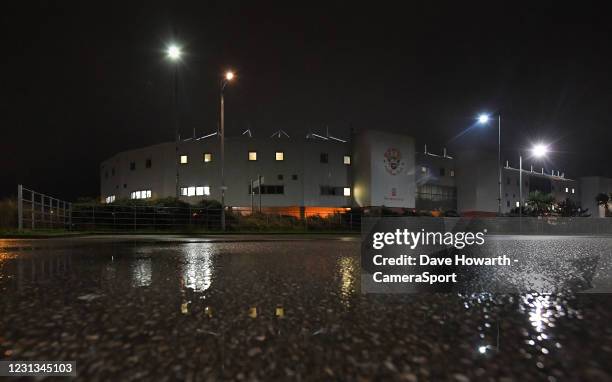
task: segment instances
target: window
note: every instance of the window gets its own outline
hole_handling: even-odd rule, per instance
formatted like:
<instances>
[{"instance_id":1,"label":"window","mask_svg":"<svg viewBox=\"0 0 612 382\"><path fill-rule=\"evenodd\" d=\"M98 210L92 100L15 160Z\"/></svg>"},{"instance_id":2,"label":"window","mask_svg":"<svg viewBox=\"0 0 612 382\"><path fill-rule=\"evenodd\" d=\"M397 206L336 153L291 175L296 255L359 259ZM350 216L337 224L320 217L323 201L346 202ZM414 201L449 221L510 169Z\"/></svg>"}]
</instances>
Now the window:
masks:
<instances>
[{"instance_id":1,"label":"window","mask_svg":"<svg viewBox=\"0 0 612 382\"><path fill-rule=\"evenodd\" d=\"M349 155L344 155L343 162L343 164L347 165L351 165L351 156Z\"/></svg>"},{"instance_id":2,"label":"window","mask_svg":"<svg viewBox=\"0 0 612 382\"><path fill-rule=\"evenodd\" d=\"M149 158L150 159L146 159L145 167L147 168L151 168L152 164L152 160Z\"/></svg>"},{"instance_id":3,"label":"window","mask_svg":"<svg viewBox=\"0 0 612 382\"><path fill-rule=\"evenodd\" d=\"M515 204L516 207L520 207L520 203L518 200Z\"/></svg>"},{"instance_id":4,"label":"window","mask_svg":"<svg viewBox=\"0 0 612 382\"><path fill-rule=\"evenodd\" d=\"M439 173L441 177L445 176L445 168L442 167L442 169L441 167Z\"/></svg>"},{"instance_id":5,"label":"window","mask_svg":"<svg viewBox=\"0 0 612 382\"><path fill-rule=\"evenodd\" d=\"M115 167L111 168L111 176L114 176L115 174L115 168L113 168Z\"/></svg>"},{"instance_id":6,"label":"window","mask_svg":"<svg viewBox=\"0 0 612 382\"><path fill-rule=\"evenodd\" d=\"M455 172L454 169L451 169L450 172L450 176L453 177L455 176Z\"/></svg>"},{"instance_id":7,"label":"window","mask_svg":"<svg viewBox=\"0 0 612 382\"><path fill-rule=\"evenodd\" d=\"M507 201L507 207L510 207L510 201Z\"/></svg>"},{"instance_id":8,"label":"window","mask_svg":"<svg viewBox=\"0 0 612 382\"><path fill-rule=\"evenodd\" d=\"M104 175L105 173L105 179L109 178L108 177L108 171L105 171Z\"/></svg>"},{"instance_id":9,"label":"window","mask_svg":"<svg viewBox=\"0 0 612 382\"><path fill-rule=\"evenodd\" d=\"M127 188L127 184L123 184L123 188L126 189Z\"/></svg>"},{"instance_id":10,"label":"window","mask_svg":"<svg viewBox=\"0 0 612 382\"><path fill-rule=\"evenodd\" d=\"M151 190L138 190L140 191L135 191L131 192L131 199L144 199L151 198L152 194L151 195Z\"/></svg>"},{"instance_id":11,"label":"window","mask_svg":"<svg viewBox=\"0 0 612 382\"><path fill-rule=\"evenodd\" d=\"M344 187L343 190L343 195L346 196L351 196L351 191L350 187Z\"/></svg>"},{"instance_id":12,"label":"window","mask_svg":"<svg viewBox=\"0 0 612 382\"><path fill-rule=\"evenodd\" d=\"M427 184L417 185L417 193L416 197L420 200L443 201L451 201L456 200L456 190L454 187L442 186Z\"/></svg>"},{"instance_id":13,"label":"window","mask_svg":"<svg viewBox=\"0 0 612 382\"><path fill-rule=\"evenodd\" d=\"M573 187L571 190L572 195L573 194L575 194L575 190Z\"/></svg>"},{"instance_id":14,"label":"window","mask_svg":"<svg viewBox=\"0 0 612 382\"><path fill-rule=\"evenodd\" d=\"M328 157L328 153L321 153L320 156L320 163L328 163L329 159Z\"/></svg>"},{"instance_id":15,"label":"window","mask_svg":"<svg viewBox=\"0 0 612 382\"><path fill-rule=\"evenodd\" d=\"M114 196L116 195L110 195L105 198L105 202L108 204L112 203L114 202L116 197Z\"/></svg>"},{"instance_id":16,"label":"window","mask_svg":"<svg viewBox=\"0 0 612 382\"><path fill-rule=\"evenodd\" d=\"M320 193L321 195L334 196L350 196L350 188L346 187L321 186L320 187ZM349 195L346 195L345 191L348 191Z\"/></svg>"},{"instance_id":17,"label":"window","mask_svg":"<svg viewBox=\"0 0 612 382\"><path fill-rule=\"evenodd\" d=\"M427 172L427 167L423 166L421 166L421 173L426 174Z\"/></svg>"},{"instance_id":18,"label":"window","mask_svg":"<svg viewBox=\"0 0 612 382\"><path fill-rule=\"evenodd\" d=\"M206 164L207 163L212 161L212 153L204 153L203 156L203 160Z\"/></svg>"},{"instance_id":19,"label":"window","mask_svg":"<svg viewBox=\"0 0 612 382\"><path fill-rule=\"evenodd\" d=\"M292 180L298 180L298 175L297 174L293 174L292 176Z\"/></svg>"},{"instance_id":20,"label":"window","mask_svg":"<svg viewBox=\"0 0 612 382\"><path fill-rule=\"evenodd\" d=\"M510 185L510 179L508 176L506 181L507 185Z\"/></svg>"},{"instance_id":21,"label":"window","mask_svg":"<svg viewBox=\"0 0 612 382\"><path fill-rule=\"evenodd\" d=\"M186 155L181 155L180 158L180 164L187 164L188 162L188 156Z\"/></svg>"},{"instance_id":22,"label":"window","mask_svg":"<svg viewBox=\"0 0 612 382\"><path fill-rule=\"evenodd\" d=\"M136 163L134 162L130 162L130 170L133 170L131 171L135 170L136 166Z\"/></svg>"},{"instance_id":23,"label":"window","mask_svg":"<svg viewBox=\"0 0 612 382\"><path fill-rule=\"evenodd\" d=\"M181 196L185 196L189 197L194 196L206 196L210 195L210 187L208 186L190 186L186 187L181 187Z\"/></svg>"},{"instance_id":24,"label":"window","mask_svg":"<svg viewBox=\"0 0 612 382\"><path fill-rule=\"evenodd\" d=\"M284 178L285 177L281 174L280 174L277 176L278 180L283 180Z\"/></svg>"},{"instance_id":25,"label":"window","mask_svg":"<svg viewBox=\"0 0 612 382\"><path fill-rule=\"evenodd\" d=\"M569 192L569 188L566 187L565 190L566 194L567 193Z\"/></svg>"},{"instance_id":26,"label":"window","mask_svg":"<svg viewBox=\"0 0 612 382\"><path fill-rule=\"evenodd\" d=\"M248 154L248 160L251 161L256 161L257 159L257 152L255 151L249 151Z\"/></svg>"},{"instance_id":27,"label":"window","mask_svg":"<svg viewBox=\"0 0 612 382\"><path fill-rule=\"evenodd\" d=\"M284 159L284 152L277 151L275 154L275 160L278 161L283 161Z\"/></svg>"},{"instance_id":28,"label":"window","mask_svg":"<svg viewBox=\"0 0 612 382\"><path fill-rule=\"evenodd\" d=\"M259 194L261 186L261 194L284 194L284 186L282 185L261 185L260 187L255 187L251 188L251 185L248 186L249 194L251 194L251 192L255 194Z\"/></svg>"}]
</instances>

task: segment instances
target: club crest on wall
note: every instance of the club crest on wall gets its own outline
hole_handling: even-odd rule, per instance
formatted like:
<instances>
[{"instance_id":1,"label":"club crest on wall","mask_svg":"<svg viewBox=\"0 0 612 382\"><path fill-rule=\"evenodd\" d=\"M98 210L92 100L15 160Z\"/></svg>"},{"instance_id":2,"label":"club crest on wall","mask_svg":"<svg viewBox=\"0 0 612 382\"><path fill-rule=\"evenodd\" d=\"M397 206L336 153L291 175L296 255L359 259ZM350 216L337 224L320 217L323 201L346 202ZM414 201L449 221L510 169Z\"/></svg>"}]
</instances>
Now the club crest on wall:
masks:
<instances>
[{"instance_id":1,"label":"club crest on wall","mask_svg":"<svg viewBox=\"0 0 612 382\"><path fill-rule=\"evenodd\" d=\"M404 167L404 163L402 160L401 152L395 148L389 148L384 154L384 163L386 171L390 174L395 176L402 172Z\"/></svg>"}]
</instances>

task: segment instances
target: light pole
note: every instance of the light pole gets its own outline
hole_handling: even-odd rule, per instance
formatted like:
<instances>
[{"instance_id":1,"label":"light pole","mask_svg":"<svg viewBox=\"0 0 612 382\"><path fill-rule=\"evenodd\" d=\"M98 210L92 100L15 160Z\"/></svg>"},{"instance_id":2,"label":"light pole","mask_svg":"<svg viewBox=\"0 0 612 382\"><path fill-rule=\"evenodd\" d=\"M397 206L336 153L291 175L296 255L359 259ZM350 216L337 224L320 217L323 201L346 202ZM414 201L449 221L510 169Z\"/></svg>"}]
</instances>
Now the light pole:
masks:
<instances>
[{"instance_id":1,"label":"light pole","mask_svg":"<svg viewBox=\"0 0 612 382\"><path fill-rule=\"evenodd\" d=\"M174 89L173 93L174 113L174 124L175 146L175 167L176 171L175 188L175 195L178 200L179 196L179 157L179 123L178 100L178 63L180 62L182 55L182 51L180 47L174 44L172 44L167 47L166 56L174 65Z\"/></svg>"},{"instance_id":2,"label":"light pole","mask_svg":"<svg viewBox=\"0 0 612 382\"><path fill-rule=\"evenodd\" d=\"M498 114L498 157L497 166L498 164L498 215L501 215L502 185L502 181L501 170L502 166L501 161L501 114ZM478 123L483 124L487 124L491 117L487 114L481 114L478 118Z\"/></svg>"},{"instance_id":3,"label":"light pole","mask_svg":"<svg viewBox=\"0 0 612 382\"><path fill-rule=\"evenodd\" d=\"M222 208L221 215L221 226L223 232L226 228L225 215L225 191L226 189L224 176L225 158L225 150L224 117L224 92L225 88L230 81L234 79L235 75L232 71L227 71L221 81L220 90L220 127L221 149L220 151L221 155L221 204Z\"/></svg>"},{"instance_id":4,"label":"light pole","mask_svg":"<svg viewBox=\"0 0 612 382\"><path fill-rule=\"evenodd\" d=\"M523 199L523 187L522 174L523 170L522 161L522 154L519 149L519 224L522 228L522 209L524 204ZM532 147L530 151L532 156L538 158L545 157L549 150L547 145L541 144L537 144ZM519 230L522 231L522 229Z\"/></svg>"}]
</instances>

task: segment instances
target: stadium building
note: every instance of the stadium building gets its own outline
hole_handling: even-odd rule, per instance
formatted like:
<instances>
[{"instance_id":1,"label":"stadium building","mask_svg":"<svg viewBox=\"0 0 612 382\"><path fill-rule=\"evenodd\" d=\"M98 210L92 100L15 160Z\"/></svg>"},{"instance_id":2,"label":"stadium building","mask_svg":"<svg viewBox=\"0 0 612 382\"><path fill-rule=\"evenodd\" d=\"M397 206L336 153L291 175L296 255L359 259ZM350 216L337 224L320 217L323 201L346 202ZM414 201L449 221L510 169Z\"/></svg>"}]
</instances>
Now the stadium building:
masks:
<instances>
[{"instance_id":1,"label":"stadium building","mask_svg":"<svg viewBox=\"0 0 612 382\"><path fill-rule=\"evenodd\" d=\"M269 137L255 138L249 130L237 137L226 137L224 176L226 206L246 210L261 208L265 211L304 215L324 215L357 207L431 211L435 214L450 211L466 215L495 215L498 210L499 180L497 160L481 152L461 152L456 158L447 154L446 149L436 155L425 150L417 152L414 139L407 135L365 130L344 139L327 134L309 134L304 137L291 137L282 130ZM222 183L219 135L210 134L202 137L185 139L122 152L106 160L100 165L101 197L104 202L111 203L120 198L147 199L170 197L178 194L181 200L194 204L206 199L220 200ZM531 166L523 171L523 199L527 199L529 192L537 190L553 194L557 202L569 198L590 209L595 217L602 213L594 202L594 196L612 183L608 178L590 177L579 181L566 178L564 173L554 170L536 169ZM502 169L502 187L501 210L504 214L519 205L519 170L506 161ZM583 182L588 189L588 193L581 192Z\"/></svg>"}]
</instances>

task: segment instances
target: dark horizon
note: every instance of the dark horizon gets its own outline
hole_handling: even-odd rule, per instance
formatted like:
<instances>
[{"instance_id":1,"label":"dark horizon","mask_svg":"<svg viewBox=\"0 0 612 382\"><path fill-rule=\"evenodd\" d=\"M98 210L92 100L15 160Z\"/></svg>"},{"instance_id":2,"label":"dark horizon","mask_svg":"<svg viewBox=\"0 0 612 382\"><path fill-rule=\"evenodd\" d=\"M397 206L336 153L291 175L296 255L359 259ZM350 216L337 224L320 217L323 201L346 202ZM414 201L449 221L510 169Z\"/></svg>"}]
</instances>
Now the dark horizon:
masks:
<instances>
[{"instance_id":1,"label":"dark horizon","mask_svg":"<svg viewBox=\"0 0 612 382\"><path fill-rule=\"evenodd\" d=\"M174 40L187 52L180 69L179 101L181 133L189 137L195 127L199 135L216 130L218 115L218 81L223 70L230 68L237 72L237 81L228 88L226 99L226 128L230 136L250 127L257 136L268 136L279 128L297 136L329 127L336 135L347 136L349 128L371 128L410 134L417 139L419 151L423 144L438 152L456 135L473 125L479 112L502 113L504 158L513 158L518 149L543 139L555 150L545 167L561 170L572 178L590 175L612 176L606 153L612 139L608 109L612 101L610 29L605 10L585 6L564 8L555 3L532 5L473 3L439 7L424 4L404 9L381 5L370 10L327 4L309 8L270 3L266 8L247 2L215 2L175 5L169 8L130 5L97 7L93 5L41 2L36 5L5 9L1 17L9 31L8 68L3 71L3 131L0 149L3 174L0 181L0 197L15 195L17 183L66 199L99 194L99 163L118 152L172 139L172 65L164 59L164 48ZM494 123L489 129L474 129L463 137L471 142L495 142L496 130Z\"/></svg>"}]
</instances>

